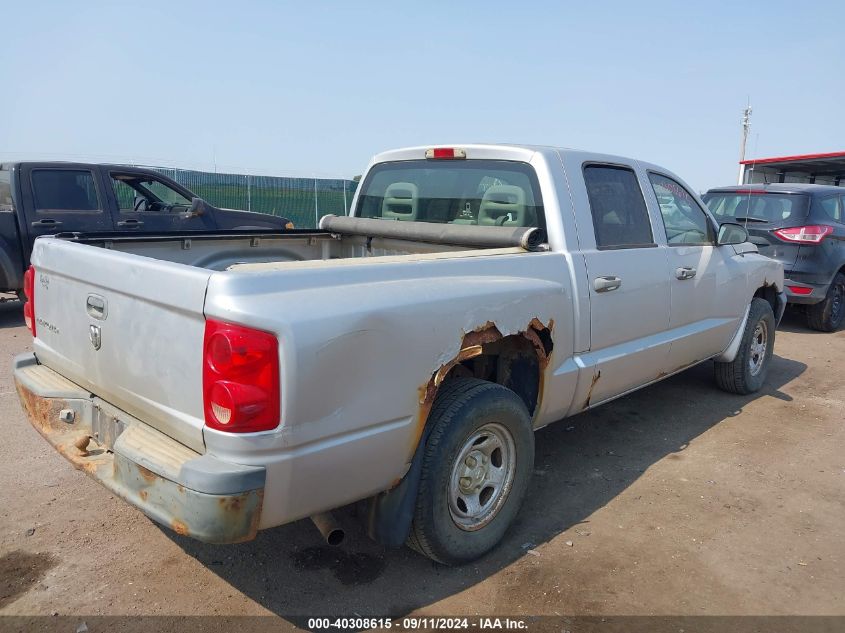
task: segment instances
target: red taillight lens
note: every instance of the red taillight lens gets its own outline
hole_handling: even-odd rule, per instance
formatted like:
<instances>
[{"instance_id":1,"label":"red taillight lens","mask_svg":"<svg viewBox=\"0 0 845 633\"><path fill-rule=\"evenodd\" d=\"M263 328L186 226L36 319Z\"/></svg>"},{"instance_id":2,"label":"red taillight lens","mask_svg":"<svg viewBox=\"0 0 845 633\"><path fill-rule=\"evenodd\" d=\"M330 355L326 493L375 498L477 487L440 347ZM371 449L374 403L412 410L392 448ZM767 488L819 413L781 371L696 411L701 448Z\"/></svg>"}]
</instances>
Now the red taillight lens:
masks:
<instances>
[{"instance_id":1,"label":"red taillight lens","mask_svg":"<svg viewBox=\"0 0 845 633\"><path fill-rule=\"evenodd\" d=\"M775 230L773 233L782 240L793 242L811 244L819 244L825 237L833 232L833 227L825 225L808 225L810 226L792 227Z\"/></svg>"},{"instance_id":2,"label":"red taillight lens","mask_svg":"<svg viewBox=\"0 0 845 633\"><path fill-rule=\"evenodd\" d=\"M34 298L35 280L36 272L34 266L30 266L24 274L23 284L23 291L27 300L24 306L24 317L26 326L31 332L34 338L36 335L35 306Z\"/></svg>"},{"instance_id":3,"label":"red taillight lens","mask_svg":"<svg viewBox=\"0 0 845 633\"><path fill-rule=\"evenodd\" d=\"M209 319L206 323L204 340L203 375L204 408L206 425L214 429L237 433L264 431L276 428L280 421L280 398L278 341L272 334L238 325L225 323Z\"/></svg>"},{"instance_id":4,"label":"red taillight lens","mask_svg":"<svg viewBox=\"0 0 845 633\"><path fill-rule=\"evenodd\" d=\"M798 295L808 295L812 293L813 289L809 287L793 286L786 286L793 294Z\"/></svg>"}]
</instances>

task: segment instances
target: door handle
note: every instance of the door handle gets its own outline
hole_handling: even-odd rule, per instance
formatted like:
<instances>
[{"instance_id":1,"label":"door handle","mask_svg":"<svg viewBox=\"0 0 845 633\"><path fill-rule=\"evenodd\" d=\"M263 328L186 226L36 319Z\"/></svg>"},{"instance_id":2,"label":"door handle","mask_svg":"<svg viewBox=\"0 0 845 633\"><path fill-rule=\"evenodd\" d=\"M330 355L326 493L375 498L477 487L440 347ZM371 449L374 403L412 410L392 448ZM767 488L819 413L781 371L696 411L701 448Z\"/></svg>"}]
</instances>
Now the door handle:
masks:
<instances>
[{"instance_id":1,"label":"door handle","mask_svg":"<svg viewBox=\"0 0 845 633\"><path fill-rule=\"evenodd\" d=\"M31 223L32 228L52 228L61 226L63 222L52 219L45 218L45 219L38 220Z\"/></svg>"},{"instance_id":2,"label":"door handle","mask_svg":"<svg viewBox=\"0 0 845 633\"><path fill-rule=\"evenodd\" d=\"M132 228L137 228L143 226L144 222L136 219L129 219L125 220L116 222L118 227Z\"/></svg>"},{"instance_id":3,"label":"door handle","mask_svg":"<svg viewBox=\"0 0 845 633\"><path fill-rule=\"evenodd\" d=\"M608 292L616 289L620 287L622 283L621 278L614 276L601 276L594 279L594 290L597 292Z\"/></svg>"},{"instance_id":4,"label":"door handle","mask_svg":"<svg viewBox=\"0 0 845 633\"><path fill-rule=\"evenodd\" d=\"M682 280L686 280L694 278L696 276L697 270L692 267L680 267L675 270L675 275L677 279Z\"/></svg>"}]
</instances>

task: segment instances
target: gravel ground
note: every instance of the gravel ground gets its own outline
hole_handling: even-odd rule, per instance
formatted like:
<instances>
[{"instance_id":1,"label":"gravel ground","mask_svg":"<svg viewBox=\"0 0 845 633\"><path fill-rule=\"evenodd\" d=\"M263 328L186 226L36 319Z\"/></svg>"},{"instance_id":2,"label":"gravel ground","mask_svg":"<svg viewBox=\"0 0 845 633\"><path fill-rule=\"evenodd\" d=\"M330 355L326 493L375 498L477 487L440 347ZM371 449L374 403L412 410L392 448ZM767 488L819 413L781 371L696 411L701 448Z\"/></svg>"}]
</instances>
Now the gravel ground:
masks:
<instances>
[{"instance_id":1,"label":"gravel ground","mask_svg":"<svg viewBox=\"0 0 845 633\"><path fill-rule=\"evenodd\" d=\"M282 629L315 614L401 616L406 614L599 615L845 615L845 388L842 381L845 333L823 334L807 331L799 314L788 314L779 331L767 386L752 397L730 396L714 388L711 365L705 364L605 406L538 431L535 475L521 516L499 548L477 564L455 569L440 567L406 549L386 551L366 539L351 508L338 513L349 534L343 549L324 547L310 522L300 522L261 533L254 542L233 546L210 546L182 538L156 525L68 464L29 426L18 403L11 376L12 357L31 348L18 303L0 303L0 434L8 440L0 444L0 615L277 615Z\"/></svg>"}]
</instances>

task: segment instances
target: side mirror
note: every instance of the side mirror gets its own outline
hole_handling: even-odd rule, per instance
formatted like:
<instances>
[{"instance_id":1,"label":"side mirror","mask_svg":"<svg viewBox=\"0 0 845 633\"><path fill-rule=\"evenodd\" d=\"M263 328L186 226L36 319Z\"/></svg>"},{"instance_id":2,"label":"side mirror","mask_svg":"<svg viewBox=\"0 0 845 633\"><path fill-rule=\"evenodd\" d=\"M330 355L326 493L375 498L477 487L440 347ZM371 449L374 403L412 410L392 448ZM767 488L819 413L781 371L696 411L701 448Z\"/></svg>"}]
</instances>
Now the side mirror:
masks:
<instances>
[{"instance_id":1,"label":"side mirror","mask_svg":"<svg viewBox=\"0 0 845 633\"><path fill-rule=\"evenodd\" d=\"M747 231L742 225L735 223L727 222L720 225L717 240L717 245L737 245L747 242L749 238Z\"/></svg>"},{"instance_id":2,"label":"side mirror","mask_svg":"<svg viewBox=\"0 0 845 633\"><path fill-rule=\"evenodd\" d=\"M182 219L190 219L198 217L202 215L206 212L206 204L204 200L198 197L194 197L191 201L191 205L187 211L181 215Z\"/></svg>"}]
</instances>

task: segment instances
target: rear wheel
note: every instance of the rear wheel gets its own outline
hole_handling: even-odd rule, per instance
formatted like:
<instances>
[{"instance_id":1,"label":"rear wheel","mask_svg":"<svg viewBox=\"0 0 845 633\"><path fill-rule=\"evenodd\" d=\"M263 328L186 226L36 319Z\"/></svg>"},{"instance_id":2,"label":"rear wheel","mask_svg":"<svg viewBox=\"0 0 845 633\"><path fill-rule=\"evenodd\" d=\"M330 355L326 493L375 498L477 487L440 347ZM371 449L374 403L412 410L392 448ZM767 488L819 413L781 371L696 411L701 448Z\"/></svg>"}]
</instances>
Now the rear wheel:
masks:
<instances>
[{"instance_id":1,"label":"rear wheel","mask_svg":"<svg viewBox=\"0 0 845 633\"><path fill-rule=\"evenodd\" d=\"M845 275L837 273L829 289L825 299L819 303L807 307L807 319L809 327L815 330L826 332L832 332L839 328L845 318Z\"/></svg>"},{"instance_id":2,"label":"rear wheel","mask_svg":"<svg viewBox=\"0 0 845 633\"><path fill-rule=\"evenodd\" d=\"M743 395L758 391L764 384L773 352L776 325L772 308L768 301L761 298L754 298L750 306L749 315L737 355L732 362L715 362L715 376L718 386L725 391Z\"/></svg>"},{"instance_id":3,"label":"rear wheel","mask_svg":"<svg viewBox=\"0 0 845 633\"><path fill-rule=\"evenodd\" d=\"M433 426L425 448L421 478L413 522L408 544L421 553L443 564L462 564L476 559L488 552L500 541L521 506L533 470L534 440L530 416L523 401L512 391L500 385L473 378L456 378L443 385L432 407L430 422Z\"/></svg>"}]
</instances>

